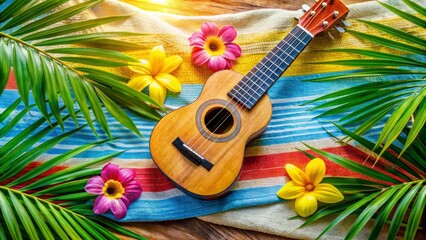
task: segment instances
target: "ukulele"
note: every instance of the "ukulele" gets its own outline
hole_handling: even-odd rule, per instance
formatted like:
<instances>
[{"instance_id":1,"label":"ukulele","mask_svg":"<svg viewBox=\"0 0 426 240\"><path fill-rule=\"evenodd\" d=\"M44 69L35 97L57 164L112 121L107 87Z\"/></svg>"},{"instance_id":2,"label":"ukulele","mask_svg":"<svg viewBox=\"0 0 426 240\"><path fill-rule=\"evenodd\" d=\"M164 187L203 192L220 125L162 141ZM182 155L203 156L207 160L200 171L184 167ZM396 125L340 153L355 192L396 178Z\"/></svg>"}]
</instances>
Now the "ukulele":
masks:
<instances>
[{"instance_id":1,"label":"ukulele","mask_svg":"<svg viewBox=\"0 0 426 240\"><path fill-rule=\"evenodd\" d=\"M272 107L271 102L266 92L290 65L299 54L316 35L336 25L338 21L346 17L349 11L347 7L338 0L319 0L301 17L296 27L245 76L229 70L218 71L207 80L199 97L192 103L169 113L159 121L153 130L150 141L150 149L153 160L160 170L182 191L192 196L203 199L213 199L222 196L228 192L239 176L243 162L245 146L264 131L272 116Z\"/></svg>"}]
</instances>

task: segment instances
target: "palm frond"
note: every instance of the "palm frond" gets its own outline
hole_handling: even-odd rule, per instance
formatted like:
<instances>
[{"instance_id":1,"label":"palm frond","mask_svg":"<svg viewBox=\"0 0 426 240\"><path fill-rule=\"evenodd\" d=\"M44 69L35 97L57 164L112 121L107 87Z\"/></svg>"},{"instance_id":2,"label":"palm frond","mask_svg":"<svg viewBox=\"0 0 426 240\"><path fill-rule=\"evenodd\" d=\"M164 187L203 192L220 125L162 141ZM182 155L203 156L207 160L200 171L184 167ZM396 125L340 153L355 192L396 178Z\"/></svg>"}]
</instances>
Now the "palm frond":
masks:
<instances>
[{"instance_id":1,"label":"palm frond","mask_svg":"<svg viewBox=\"0 0 426 240\"><path fill-rule=\"evenodd\" d=\"M411 22L415 24L424 28L426 28L426 20L424 20L411 14L392 6L391 5L380 2L379 2L380 4L389 10L396 14L402 18L406 19L406 20ZM411 4L410 7L416 6L415 4ZM411 1L406 1L409 2ZM418 7L417 9L419 9Z\"/></svg>"},{"instance_id":2,"label":"palm frond","mask_svg":"<svg viewBox=\"0 0 426 240\"><path fill-rule=\"evenodd\" d=\"M319 117L340 113L347 113L339 120L342 125L357 124L356 134L364 134L379 124L385 123L380 135L376 142L375 148L381 148L380 157L403 132L406 127L411 125L411 129L408 133L409 137L400 153L404 153L413 142L425 124L426 88L426 65L424 61L426 57L426 40L409 32L404 31L378 23L362 20L358 20L365 25L400 41L391 40L384 36L378 36L351 30L347 31L352 35L361 39L399 52L399 55L380 51L353 48L349 49L332 49L328 51L360 55L365 58L329 61L318 64L331 64L356 67L363 67L360 69L331 76L324 77L312 80L319 82L360 78L374 82L366 83L317 98L306 103L317 103L323 101L329 101L315 107L314 109L328 108ZM423 18L426 12L425 8L409 0L402 1L422 16L418 16L383 3L382 5L402 18L415 24L419 27L426 27L426 22ZM387 80L377 81L376 77L381 77ZM398 78L398 80L388 80L387 77Z\"/></svg>"},{"instance_id":3,"label":"palm frond","mask_svg":"<svg viewBox=\"0 0 426 240\"><path fill-rule=\"evenodd\" d=\"M57 123L63 128L62 115L58 104L64 103L73 120L77 124L75 113L78 105L91 129L97 134L93 126L91 112L102 128L111 137L110 131L103 112L103 105L109 105L104 109L113 111L112 115L121 123L137 134L141 135L126 112L120 111L111 102L115 101L141 116L156 120L160 119L160 114L150 106L165 110L153 100L143 93L139 93L123 84L118 95L114 91L117 79L123 80L128 78L112 74L100 74L95 78L89 78L86 73L96 73L103 72L97 67L122 67L137 60L117 51L103 49L110 48L111 43L134 49L143 46L132 44L127 44L120 40L110 38L142 35L137 33L119 32L83 33L83 31L112 22L125 20L129 16L115 16L61 25L60 22L98 4L102 0L89 0L73 6L66 6L58 11L54 10L68 1L64 0L49 0L41 2L27 0L23 1L11 1L0 13L0 56L2 60L0 64L0 97L9 78L11 68L13 67L17 83L18 91L24 104L28 107L32 96L37 107L48 120L48 112L52 113ZM96 47L68 47L63 45L97 43ZM123 101L121 95L126 95L126 101ZM49 50L44 50L40 48L49 46ZM98 42L106 40L104 44ZM98 87L94 88L95 82Z\"/></svg>"},{"instance_id":4,"label":"palm frond","mask_svg":"<svg viewBox=\"0 0 426 240\"><path fill-rule=\"evenodd\" d=\"M92 201L96 196L86 193L84 188L89 178L100 174L101 168L93 168L94 165L119 155L123 152L114 152L78 165L54 172L54 168L75 156L83 153L92 148L114 140L110 138L80 146L58 155L52 157L37 166L32 166L31 170L27 170L30 163L36 161L38 157L59 143L81 130L84 126L71 130L47 139L43 138L56 127L60 124L53 120L47 121L46 117L42 117L8 140L0 149L0 239L119 239L105 228L111 228L117 231L138 239L144 238L113 223L109 219L99 216L94 216L93 211L79 212L73 210L72 206L86 205L86 209L93 209L92 205L86 203ZM23 118L17 114L13 114L22 100L18 100L14 102L0 114L0 119L3 126L8 126L7 122L14 122ZM70 114L62 117L61 121L65 122L71 118ZM13 134L10 127L4 132L8 136ZM62 106L58 109L61 113L66 107ZM53 112L47 116L53 119ZM26 108L22 112L29 114ZM74 113L80 115L80 111ZM49 171L49 175L45 174Z\"/></svg>"},{"instance_id":5,"label":"palm frond","mask_svg":"<svg viewBox=\"0 0 426 240\"><path fill-rule=\"evenodd\" d=\"M357 218L347 233L345 239L353 239L369 221L374 219L374 223L370 233L369 239L376 239L386 223L391 219L388 233L388 239L394 239L402 225L406 225L405 234L405 239L414 239L424 212L424 204L426 200L426 171L424 164L423 156L413 154L409 150L422 141L421 138L415 138L411 146L404 152L393 144L384 152L382 161L378 162L378 167L373 168L344 157L305 145L316 154L348 169L370 178L369 180L356 178L340 177L326 177L322 182L333 184L346 196L342 202L324 207L308 218L301 227L306 226L319 219L332 214L339 214L323 231L318 237L319 238L351 214L358 214ZM374 143L336 124L340 130L369 150L379 154L383 149L376 149ZM408 138L402 137L398 140L403 144ZM408 206L412 206L410 211Z\"/></svg>"}]
</instances>

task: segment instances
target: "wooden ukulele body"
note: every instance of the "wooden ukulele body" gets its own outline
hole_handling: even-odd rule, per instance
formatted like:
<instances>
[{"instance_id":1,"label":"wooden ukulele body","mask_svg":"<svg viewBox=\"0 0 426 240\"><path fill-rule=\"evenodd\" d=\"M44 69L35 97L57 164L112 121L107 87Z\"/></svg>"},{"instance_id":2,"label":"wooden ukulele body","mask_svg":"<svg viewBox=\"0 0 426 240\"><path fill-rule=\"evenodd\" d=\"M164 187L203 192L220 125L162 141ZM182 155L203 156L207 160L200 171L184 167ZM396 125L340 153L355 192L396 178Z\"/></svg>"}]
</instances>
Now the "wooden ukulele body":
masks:
<instances>
[{"instance_id":1,"label":"wooden ukulele body","mask_svg":"<svg viewBox=\"0 0 426 240\"><path fill-rule=\"evenodd\" d=\"M179 188L188 194L203 199L212 199L220 197L227 192L238 178L243 162L245 145L263 132L270 120L272 113L272 106L268 96L264 95L251 110L246 109L238 103L230 98L227 94L244 76L240 74L229 70L225 70L216 73L208 79L198 99L189 105L173 111L160 120L153 130L150 141L150 149L154 162L167 177ZM186 157L182 153L173 143L176 139L180 139L185 145L214 165L209 170L202 166L195 164Z\"/></svg>"}]
</instances>

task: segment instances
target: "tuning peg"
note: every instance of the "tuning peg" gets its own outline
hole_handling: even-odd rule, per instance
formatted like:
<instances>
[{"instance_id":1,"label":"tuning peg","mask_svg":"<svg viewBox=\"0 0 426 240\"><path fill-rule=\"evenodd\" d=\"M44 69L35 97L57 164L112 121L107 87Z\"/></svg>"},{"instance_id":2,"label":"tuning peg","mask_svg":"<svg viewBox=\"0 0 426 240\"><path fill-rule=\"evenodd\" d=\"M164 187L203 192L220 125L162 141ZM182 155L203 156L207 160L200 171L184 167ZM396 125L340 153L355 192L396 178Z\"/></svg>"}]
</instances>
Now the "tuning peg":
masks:
<instances>
[{"instance_id":1,"label":"tuning peg","mask_svg":"<svg viewBox=\"0 0 426 240\"><path fill-rule=\"evenodd\" d=\"M302 10L305 12L309 11L310 9L310 8L307 4L303 4L302 6Z\"/></svg>"},{"instance_id":2,"label":"tuning peg","mask_svg":"<svg viewBox=\"0 0 426 240\"><path fill-rule=\"evenodd\" d=\"M337 26L335 28L338 32L343 33L345 32L345 29L343 27Z\"/></svg>"},{"instance_id":3,"label":"tuning peg","mask_svg":"<svg viewBox=\"0 0 426 240\"><path fill-rule=\"evenodd\" d=\"M351 26L351 23L345 20L342 20L342 23L347 27Z\"/></svg>"},{"instance_id":4,"label":"tuning peg","mask_svg":"<svg viewBox=\"0 0 426 240\"><path fill-rule=\"evenodd\" d=\"M333 17L336 18L339 16L339 10L338 12L337 10L333 12Z\"/></svg>"},{"instance_id":5,"label":"tuning peg","mask_svg":"<svg viewBox=\"0 0 426 240\"><path fill-rule=\"evenodd\" d=\"M334 40L336 38L329 32L327 32L328 35L330 39Z\"/></svg>"}]
</instances>

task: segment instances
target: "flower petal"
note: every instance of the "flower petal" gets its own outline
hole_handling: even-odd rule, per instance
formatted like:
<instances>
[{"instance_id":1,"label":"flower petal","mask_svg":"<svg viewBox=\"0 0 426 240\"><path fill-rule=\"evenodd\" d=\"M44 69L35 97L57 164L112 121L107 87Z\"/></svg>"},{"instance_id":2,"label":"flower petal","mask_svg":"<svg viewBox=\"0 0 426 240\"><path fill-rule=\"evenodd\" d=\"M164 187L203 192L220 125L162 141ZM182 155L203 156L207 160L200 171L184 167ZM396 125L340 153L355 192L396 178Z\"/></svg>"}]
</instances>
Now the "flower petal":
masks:
<instances>
[{"instance_id":1,"label":"flower petal","mask_svg":"<svg viewBox=\"0 0 426 240\"><path fill-rule=\"evenodd\" d=\"M231 42L236 38L237 34L237 32L233 26L227 25L222 28L219 33L219 37L220 37L226 42Z\"/></svg>"},{"instance_id":2,"label":"flower petal","mask_svg":"<svg viewBox=\"0 0 426 240\"><path fill-rule=\"evenodd\" d=\"M322 183L315 187L314 191L313 192L318 200L319 201L325 203L335 203L343 200L345 198L342 194L337 188L330 184Z\"/></svg>"},{"instance_id":3,"label":"flower petal","mask_svg":"<svg viewBox=\"0 0 426 240\"><path fill-rule=\"evenodd\" d=\"M197 31L188 39L190 43L190 46L202 48L204 47L206 39L204 35L201 32Z\"/></svg>"},{"instance_id":4,"label":"flower petal","mask_svg":"<svg viewBox=\"0 0 426 240\"><path fill-rule=\"evenodd\" d=\"M206 40L206 36L200 31L197 31L193 33L191 37L192 38L199 38L203 40Z\"/></svg>"},{"instance_id":5,"label":"flower petal","mask_svg":"<svg viewBox=\"0 0 426 240\"><path fill-rule=\"evenodd\" d=\"M232 62L230 61L225 62L227 63L225 69L232 69Z\"/></svg>"},{"instance_id":6,"label":"flower petal","mask_svg":"<svg viewBox=\"0 0 426 240\"><path fill-rule=\"evenodd\" d=\"M227 63L226 65L227 60L221 56L214 56L216 57L211 57L209 61L207 63L207 67L214 72L221 70L222 70L226 69Z\"/></svg>"},{"instance_id":7,"label":"flower petal","mask_svg":"<svg viewBox=\"0 0 426 240\"><path fill-rule=\"evenodd\" d=\"M127 84L129 86L134 89L138 91L141 91L150 84L153 80L152 76L151 75L137 74L131 78Z\"/></svg>"},{"instance_id":8,"label":"flower petal","mask_svg":"<svg viewBox=\"0 0 426 240\"><path fill-rule=\"evenodd\" d=\"M174 56L170 56L165 59L165 62L164 66L160 69L160 73L169 73L173 71L181 65L182 61L182 57L181 57L177 55L172 55Z\"/></svg>"},{"instance_id":9,"label":"flower petal","mask_svg":"<svg viewBox=\"0 0 426 240\"><path fill-rule=\"evenodd\" d=\"M119 166L115 164L107 163L103 168L101 172L101 175L104 181L105 182L111 179L118 180Z\"/></svg>"},{"instance_id":10,"label":"flower petal","mask_svg":"<svg viewBox=\"0 0 426 240\"><path fill-rule=\"evenodd\" d=\"M302 217L307 217L313 214L317 210L318 206L317 200L314 193L313 192L310 192L303 194L296 198L295 205L295 209L298 215Z\"/></svg>"},{"instance_id":11,"label":"flower petal","mask_svg":"<svg viewBox=\"0 0 426 240\"><path fill-rule=\"evenodd\" d=\"M131 202L129 198L124 195L120 198L126 206L128 208L130 206Z\"/></svg>"},{"instance_id":12,"label":"flower petal","mask_svg":"<svg viewBox=\"0 0 426 240\"><path fill-rule=\"evenodd\" d=\"M309 162L306 167L305 171L308 182L316 186L321 182L325 174L326 168L325 164L323 160L319 158L315 158Z\"/></svg>"},{"instance_id":13,"label":"flower petal","mask_svg":"<svg viewBox=\"0 0 426 240\"><path fill-rule=\"evenodd\" d=\"M297 167L292 164L286 164L285 167L287 173L294 182L299 185L305 186L307 182L307 179L305 173Z\"/></svg>"},{"instance_id":14,"label":"flower petal","mask_svg":"<svg viewBox=\"0 0 426 240\"><path fill-rule=\"evenodd\" d=\"M162 106L164 103L166 96L166 88L160 84L156 81L154 81L150 84L149 89L149 96L158 103Z\"/></svg>"},{"instance_id":15,"label":"flower petal","mask_svg":"<svg viewBox=\"0 0 426 240\"><path fill-rule=\"evenodd\" d=\"M125 196L132 202L138 199L141 195L143 190L138 182L134 180L132 180L124 186L125 190L124 195Z\"/></svg>"},{"instance_id":16,"label":"flower petal","mask_svg":"<svg viewBox=\"0 0 426 240\"><path fill-rule=\"evenodd\" d=\"M95 176L91 178L90 178L87 183L85 187L85 191L89 193L99 195L103 194L102 189L105 183L104 182L101 176Z\"/></svg>"},{"instance_id":17,"label":"flower petal","mask_svg":"<svg viewBox=\"0 0 426 240\"><path fill-rule=\"evenodd\" d=\"M236 58L234 54L229 51L226 51L225 49L225 51L222 55L225 59L233 61L237 59Z\"/></svg>"},{"instance_id":18,"label":"flower petal","mask_svg":"<svg viewBox=\"0 0 426 240\"><path fill-rule=\"evenodd\" d=\"M155 79L164 86L171 91L177 93L181 92L182 88L181 84L177 79L177 78L170 74L166 73L160 73L156 75Z\"/></svg>"},{"instance_id":19,"label":"flower petal","mask_svg":"<svg viewBox=\"0 0 426 240\"><path fill-rule=\"evenodd\" d=\"M191 54L193 63L197 66L202 65L209 61L210 59L210 55L203 49L193 48L192 52Z\"/></svg>"},{"instance_id":20,"label":"flower petal","mask_svg":"<svg viewBox=\"0 0 426 240\"><path fill-rule=\"evenodd\" d=\"M140 63L134 64L136 63L130 63L128 67L133 71L138 73L143 74L151 75L151 73L152 69L150 63L146 60L141 58Z\"/></svg>"},{"instance_id":21,"label":"flower petal","mask_svg":"<svg viewBox=\"0 0 426 240\"><path fill-rule=\"evenodd\" d=\"M211 22L206 22L202 25L201 30L204 36L209 36L214 35L212 36L217 36L219 32L219 28L218 27L215 23Z\"/></svg>"},{"instance_id":22,"label":"flower petal","mask_svg":"<svg viewBox=\"0 0 426 240\"><path fill-rule=\"evenodd\" d=\"M152 49L152 50L149 57L149 61L152 68L151 76L155 76L163 66L165 62L165 54L163 46L157 46Z\"/></svg>"},{"instance_id":23,"label":"flower petal","mask_svg":"<svg viewBox=\"0 0 426 240\"><path fill-rule=\"evenodd\" d=\"M225 43L226 50L224 51L227 51L233 53L236 58L240 57L242 53L242 51L239 45L238 45L234 43L227 43L226 45Z\"/></svg>"},{"instance_id":24,"label":"flower petal","mask_svg":"<svg viewBox=\"0 0 426 240\"><path fill-rule=\"evenodd\" d=\"M101 195L96 198L94 202L94 208L93 210L95 214L102 214L106 212L110 207L112 203L112 200L109 198L103 195Z\"/></svg>"},{"instance_id":25,"label":"flower petal","mask_svg":"<svg viewBox=\"0 0 426 240\"><path fill-rule=\"evenodd\" d=\"M277 193L278 197L288 200L296 198L305 192L305 190L304 186L296 184L294 181L288 181Z\"/></svg>"},{"instance_id":26,"label":"flower petal","mask_svg":"<svg viewBox=\"0 0 426 240\"><path fill-rule=\"evenodd\" d=\"M116 219L120 219L125 217L127 213L127 207L125 203L120 199L117 199L113 200L110 208Z\"/></svg>"},{"instance_id":27,"label":"flower petal","mask_svg":"<svg viewBox=\"0 0 426 240\"><path fill-rule=\"evenodd\" d=\"M134 170L125 168L124 169L120 169L118 175L118 181L123 185L128 182L132 180L135 176L136 174Z\"/></svg>"}]
</instances>

